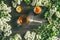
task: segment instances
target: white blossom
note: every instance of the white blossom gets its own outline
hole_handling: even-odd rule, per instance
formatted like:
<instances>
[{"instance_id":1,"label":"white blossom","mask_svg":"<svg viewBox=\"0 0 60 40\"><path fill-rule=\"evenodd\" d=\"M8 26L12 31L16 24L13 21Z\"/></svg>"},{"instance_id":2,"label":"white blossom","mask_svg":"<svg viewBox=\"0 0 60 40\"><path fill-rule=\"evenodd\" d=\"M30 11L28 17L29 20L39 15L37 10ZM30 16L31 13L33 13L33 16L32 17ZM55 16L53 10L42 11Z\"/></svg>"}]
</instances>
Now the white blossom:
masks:
<instances>
[{"instance_id":1,"label":"white blossom","mask_svg":"<svg viewBox=\"0 0 60 40\"><path fill-rule=\"evenodd\" d=\"M40 40L41 39L41 35L36 35L36 40Z\"/></svg>"},{"instance_id":2,"label":"white blossom","mask_svg":"<svg viewBox=\"0 0 60 40\"><path fill-rule=\"evenodd\" d=\"M34 32L27 31L24 37L26 40L40 40L41 38L42 37Z\"/></svg>"},{"instance_id":3,"label":"white blossom","mask_svg":"<svg viewBox=\"0 0 60 40\"><path fill-rule=\"evenodd\" d=\"M15 9L17 5L18 4L12 1L12 5Z\"/></svg>"},{"instance_id":4,"label":"white blossom","mask_svg":"<svg viewBox=\"0 0 60 40\"><path fill-rule=\"evenodd\" d=\"M56 15L59 19L60 17L60 12L58 11L57 10Z\"/></svg>"},{"instance_id":5,"label":"white blossom","mask_svg":"<svg viewBox=\"0 0 60 40\"><path fill-rule=\"evenodd\" d=\"M59 38L55 36L54 37L53 35L52 40L59 40Z\"/></svg>"},{"instance_id":6,"label":"white blossom","mask_svg":"<svg viewBox=\"0 0 60 40\"><path fill-rule=\"evenodd\" d=\"M27 40L32 40L31 37L30 31L27 31L25 36L23 37Z\"/></svg>"},{"instance_id":7,"label":"white blossom","mask_svg":"<svg viewBox=\"0 0 60 40\"><path fill-rule=\"evenodd\" d=\"M0 4L0 11L5 13L10 13L11 11L11 7L8 7L5 3L2 7L1 5L3 4ZM1 11L1 10L2 10L3 11Z\"/></svg>"},{"instance_id":8,"label":"white blossom","mask_svg":"<svg viewBox=\"0 0 60 40\"><path fill-rule=\"evenodd\" d=\"M53 25L52 30L55 31L56 29L55 25L54 27Z\"/></svg>"},{"instance_id":9,"label":"white blossom","mask_svg":"<svg viewBox=\"0 0 60 40\"><path fill-rule=\"evenodd\" d=\"M34 1L30 4L33 6L45 6L49 5L50 1L51 0L32 0Z\"/></svg>"},{"instance_id":10,"label":"white blossom","mask_svg":"<svg viewBox=\"0 0 60 40\"><path fill-rule=\"evenodd\" d=\"M10 21L12 19L9 17L4 17L6 18L2 17L1 20L6 21Z\"/></svg>"},{"instance_id":11,"label":"white blossom","mask_svg":"<svg viewBox=\"0 0 60 40\"><path fill-rule=\"evenodd\" d=\"M20 35L21 34L18 34L14 35L14 36L9 39L11 40L22 40L22 39Z\"/></svg>"},{"instance_id":12,"label":"white blossom","mask_svg":"<svg viewBox=\"0 0 60 40\"><path fill-rule=\"evenodd\" d=\"M12 33L11 28L12 27L5 22L2 22L3 20L1 22L3 23L1 24L0 25L0 30L1 30L4 32L4 36L8 36Z\"/></svg>"},{"instance_id":13,"label":"white blossom","mask_svg":"<svg viewBox=\"0 0 60 40\"><path fill-rule=\"evenodd\" d=\"M22 0L16 0L12 1L12 5L15 9L16 7L16 6L21 4ZM14 1L15 1L15 2L14 3Z\"/></svg>"},{"instance_id":14,"label":"white blossom","mask_svg":"<svg viewBox=\"0 0 60 40\"><path fill-rule=\"evenodd\" d=\"M57 11L57 7L55 7L54 4L50 10L50 13L55 13Z\"/></svg>"},{"instance_id":15,"label":"white blossom","mask_svg":"<svg viewBox=\"0 0 60 40\"><path fill-rule=\"evenodd\" d=\"M35 40L36 33L34 32L32 32L32 40Z\"/></svg>"},{"instance_id":16,"label":"white blossom","mask_svg":"<svg viewBox=\"0 0 60 40\"><path fill-rule=\"evenodd\" d=\"M12 35L12 31L11 30L7 30L9 31L4 32L4 36L10 36L11 33Z\"/></svg>"},{"instance_id":17,"label":"white blossom","mask_svg":"<svg viewBox=\"0 0 60 40\"><path fill-rule=\"evenodd\" d=\"M0 19L0 31L1 29L4 33L4 36L8 36L12 33L11 28L12 27L5 22L5 21Z\"/></svg>"},{"instance_id":18,"label":"white blossom","mask_svg":"<svg viewBox=\"0 0 60 40\"><path fill-rule=\"evenodd\" d=\"M21 36L18 34L15 35L15 40L22 40Z\"/></svg>"},{"instance_id":19,"label":"white blossom","mask_svg":"<svg viewBox=\"0 0 60 40\"><path fill-rule=\"evenodd\" d=\"M32 0L34 1L30 4L33 6L35 6L35 4L39 1L37 0Z\"/></svg>"},{"instance_id":20,"label":"white blossom","mask_svg":"<svg viewBox=\"0 0 60 40\"><path fill-rule=\"evenodd\" d=\"M5 15L3 16L1 16L0 21L0 31L4 32L4 36L8 36L12 34L11 27L7 22L11 20L11 15L9 14L11 11L11 7L8 7L2 0L2 3L0 5L0 11L1 15Z\"/></svg>"}]
</instances>

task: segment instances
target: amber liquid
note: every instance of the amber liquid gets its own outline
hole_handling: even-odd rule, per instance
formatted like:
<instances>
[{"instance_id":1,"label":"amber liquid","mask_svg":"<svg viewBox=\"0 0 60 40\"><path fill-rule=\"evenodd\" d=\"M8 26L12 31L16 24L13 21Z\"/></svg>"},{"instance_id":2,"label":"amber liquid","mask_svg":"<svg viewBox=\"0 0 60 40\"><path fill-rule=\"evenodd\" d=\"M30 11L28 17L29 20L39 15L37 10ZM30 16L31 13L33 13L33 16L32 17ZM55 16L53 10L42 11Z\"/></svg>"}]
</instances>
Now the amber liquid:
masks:
<instances>
[{"instance_id":1,"label":"amber liquid","mask_svg":"<svg viewBox=\"0 0 60 40\"><path fill-rule=\"evenodd\" d=\"M26 15L21 15L23 16L20 16L17 22L18 24L23 25L27 25L28 24L30 20L29 19Z\"/></svg>"}]
</instances>

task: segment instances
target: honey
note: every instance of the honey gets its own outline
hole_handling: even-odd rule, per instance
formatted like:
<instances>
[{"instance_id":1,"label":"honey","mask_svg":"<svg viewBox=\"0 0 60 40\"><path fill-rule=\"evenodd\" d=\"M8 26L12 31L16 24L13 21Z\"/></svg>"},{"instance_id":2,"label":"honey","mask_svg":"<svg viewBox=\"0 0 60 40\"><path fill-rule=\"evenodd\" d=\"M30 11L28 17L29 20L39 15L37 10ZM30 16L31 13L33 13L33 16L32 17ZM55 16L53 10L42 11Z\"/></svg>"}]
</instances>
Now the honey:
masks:
<instances>
[{"instance_id":1,"label":"honey","mask_svg":"<svg viewBox=\"0 0 60 40\"><path fill-rule=\"evenodd\" d=\"M18 24L23 25L27 25L29 22L29 18L25 15L21 15L23 16L20 16L17 22Z\"/></svg>"},{"instance_id":2,"label":"honey","mask_svg":"<svg viewBox=\"0 0 60 40\"><path fill-rule=\"evenodd\" d=\"M40 14L42 10L41 7L37 6L34 8L34 12L37 14Z\"/></svg>"},{"instance_id":3,"label":"honey","mask_svg":"<svg viewBox=\"0 0 60 40\"><path fill-rule=\"evenodd\" d=\"M19 14L22 10L22 7L21 6L17 6L16 10Z\"/></svg>"}]
</instances>

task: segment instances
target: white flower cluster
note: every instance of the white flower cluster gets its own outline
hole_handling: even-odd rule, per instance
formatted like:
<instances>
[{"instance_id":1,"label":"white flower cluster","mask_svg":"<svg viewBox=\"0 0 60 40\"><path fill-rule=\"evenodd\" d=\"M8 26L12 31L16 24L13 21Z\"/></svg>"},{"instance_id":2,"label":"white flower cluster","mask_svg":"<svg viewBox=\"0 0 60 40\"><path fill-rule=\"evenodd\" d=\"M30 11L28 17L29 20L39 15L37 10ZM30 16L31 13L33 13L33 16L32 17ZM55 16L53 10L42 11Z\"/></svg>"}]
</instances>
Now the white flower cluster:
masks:
<instances>
[{"instance_id":1,"label":"white flower cluster","mask_svg":"<svg viewBox=\"0 0 60 40\"><path fill-rule=\"evenodd\" d=\"M11 17L9 13L11 12L11 7L9 7L5 4L4 4L3 0L0 5L0 16L5 17L6 20L8 18L10 20ZM6 17L7 15L8 17Z\"/></svg>"},{"instance_id":2,"label":"white flower cluster","mask_svg":"<svg viewBox=\"0 0 60 40\"><path fill-rule=\"evenodd\" d=\"M12 33L11 30L11 26L7 24L5 20L1 18L0 19L0 30L4 32L4 36L8 36Z\"/></svg>"},{"instance_id":3,"label":"white flower cluster","mask_svg":"<svg viewBox=\"0 0 60 40\"><path fill-rule=\"evenodd\" d=\"M50 15L48 19L49 23L53 22L52 21L52 18L53 14L57 12L57 7L59 7L54 5L50 8L49 13L50 11Z\"/></svg>"},{"instance_id":4,"label":"white flower cluster","mask_svg":"<svg viewBox=\"0 0 60 40\"><path fill-rule=\"evenodd\" d=\"M50 7L50 14L52 14L53 15L56 11L57 13L57 8L58 6L53 5L51 9Z\"/></svg>"},{"instance_id":5,"label":"white flower cluster","mask_svg":"<svg viewBox=\"0 0 60 40\"><path fill-rule=\"evenodd\" d=\"M52 40L60 40L60 38L59 38L55 36L54 37L53 35Z\"/></svg>"},{"instance_id":6,"label":"white flower cluster","mask_svg":"<svg viewBox=\"0 0 60 40\"><path fill-rule=\"evenodd\" d=\"M52 30L55 31L56 29L55 25L54 27L53 25Z\"/></svg>"},{"instance_id":7,"label":"white flower cluster","mask_svg":"<svg viewBox=\"0 0 60 40\"><path fill-rule=\"evenodd\" d=\"M3 13L10 13L11 11L11 7L7 7L7 6L8 5L4 4L3 0L2 3L0 5L0 11Z\"/></svg>"},{"instance_id":8,"label":"white flower cluster","mask_svg":"<svg viewBox=\"0 0 60 40\"><path fill-rule=\"evenodd\" d=\"M57 10L56 15L59 19L60 17L60 12L58 11Z\"/></svg>"},{"instance_id":9,"label":"white flower cluster","mask_svg":"<svg viewBox=\"0 0 60 40\"><path fill-rule=\"evenodd\" d=\"M33 0L32 4L30 5L35 6L35 5L38 6L45 6L49 5L50 1L51 0Z\"/></svg>"},{"instance_id":10,"label":"white flower cluster","mask_svg":"<svg viewBox=\"0 0 60 40\"><path fill-rule=\"evenodd\" d=\"M53 22L52 17L54 13L56 17L59 18L60 18L60 11L57 10L59 6L58 5L54 5L54 3L51 8L50 6L50 11L49 9L50 14L48 18L49 23L52 23ZM60 24L59 23L59 25L60 25Z\"/></svg>"},{"instance_id":11,"label":"white flower cluster","mask_svg":"<svg viewBox=\"0 0 60 40\"><path fill-rule=\"evenodd\" d=\"M41 35L38 35L34 32L31 33L30 31L27 31L24 37L26 40L40 40L41 39Z\"/></svg>"},{"instance_id":12,"label":"white flower cluster","mask_svg":"<svg viewBox=\"0 0 60 40\"><path fill-rule=\"evenodd\" d=\"M56 14L56 15L59 19L60 17L60 12L58 11L57 10L58 6L53 5L51 9L50 7L50 13L51 17L55 12Z\"/></svg>"},{"instance_id":13,"label":"white flower cluster","mask_svg":"<svg viewBox=\"0 0 60 40\"><path fill-rule=\"evenodd\" d=\"M11 15L9 14L11 11L11 7L7 7L7 6L8 5L4 4L3 0L1 4L0 3L0 16L1 16L0 20L0 31L4 32L4 36L8 36L12 33L11 31L11 27L12 26L8 25L7 21L10 21L11 19ZM1 15L5 15L3 16L2 17Z\"/></svg>"},{"instance_id":14,"label":"white flower cluster","mask_svg":"<svg viewBox=\"0 0 60 40\"><path fill-rule=\"evenodd\" d=\"M13 39L11 36L10 40L22 40L21 36L18 34L16 34Z\"/></svg>"},{"instance_id":15,"label":"white flower cluster","mask_svg":"<svg viewBox=\"0 0 60 40\"><path fill-rule=\"evenodd\" d=\"M15 9L16 7L16 6L21 4L22 0L16 0L12 1L12 5Z\"/></svg>"}]
</instances>

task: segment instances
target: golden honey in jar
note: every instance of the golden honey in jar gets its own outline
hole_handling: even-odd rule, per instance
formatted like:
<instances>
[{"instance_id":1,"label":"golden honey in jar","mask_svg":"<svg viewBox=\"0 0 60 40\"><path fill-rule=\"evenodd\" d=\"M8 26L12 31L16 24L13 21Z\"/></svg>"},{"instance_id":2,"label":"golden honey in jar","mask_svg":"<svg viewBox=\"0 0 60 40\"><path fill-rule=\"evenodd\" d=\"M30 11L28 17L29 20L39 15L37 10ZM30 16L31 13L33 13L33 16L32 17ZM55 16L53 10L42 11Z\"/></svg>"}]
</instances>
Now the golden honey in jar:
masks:
<instances>
[{"instance_id":1,"label":"golden honey in jar","mask_svg":"<svg viewBox=\"0 0 60 40\"><path fill-rule=\"evenodd\" d=\"M17 6L16 9L16 10L19 14L22 10L22 7L21 6Z\"/></svg>"},{"instance_id":2,"label":"golden honey in jar","mask_svg":"<svg viewBox=\"0 0 60 40\"><path fill-rule=\"evenodd\" d=\"M27 25L29 23L29 19L26 15L22 15L22 17L21 15L17 21L18 24L23 25Z\"/></svg>"},{"instance_id":3,"label":"golden honey in jar","mask_svg":"<svg viewBox=\"0 0 60 40\"><path fill-rule=\"evenodd\" d=\"M34 13L39 14L40 14L42 10L41 7L37 6L34 8Z\"/></svg>"}]
</instances>

